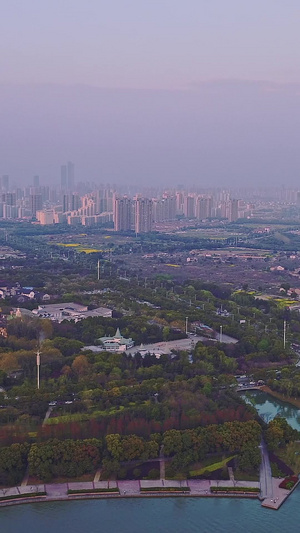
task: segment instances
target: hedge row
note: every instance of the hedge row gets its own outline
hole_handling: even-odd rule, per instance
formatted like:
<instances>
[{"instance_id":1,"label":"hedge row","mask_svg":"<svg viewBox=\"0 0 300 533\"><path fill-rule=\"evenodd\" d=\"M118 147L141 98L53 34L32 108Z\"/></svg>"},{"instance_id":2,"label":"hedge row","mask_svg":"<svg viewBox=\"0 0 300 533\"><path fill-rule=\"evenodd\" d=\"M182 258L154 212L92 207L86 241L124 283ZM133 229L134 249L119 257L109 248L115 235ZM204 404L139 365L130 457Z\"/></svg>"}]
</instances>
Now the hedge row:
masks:
<instances>
[{"instance_id":1,"label":"hedge row","mask_svg":"<svg viewBox=\"0 0 300 533\"><path fill-rule=\"evenodd\" d=\"M149 487L141 488L141 492L190 492L190 487L183 486L185 487Z\"/></svg>"},{"instance_id":2,"label":"hedge row","mask_svg":"<svg viewBox=\"0 0 300 533\"><path fill-rule=\"evenodd\" d=\"M236 492L259 493L260 491L260 489L255 487L219 487L213 486L211 487L210 488L211 492Z\"/></svg>"},{"instance_id":3,"label":"hedge row","mask_svg":"<svg viewBox=\"0 0 300 533\"><path fill-rule=\"evenodd\" d=\"M43 491L44 492L34 492L21 494L11 495L0 497L0 501L11 500L23 498L27 498L41 496L46 496L47 493Z\"/></svg>"},{"instance_id":4,"label":"hedge row","mask_svg":"<svg viewBox=\"0 0 300 533\"><path fill-rule=\"evenodd\" d=\"M91 489L69 489L67 492L67 494L84 494L89 493L87 494L100 493L119 493L119 489L117 488L93 488Z\"/></svg>"}]
</instances>

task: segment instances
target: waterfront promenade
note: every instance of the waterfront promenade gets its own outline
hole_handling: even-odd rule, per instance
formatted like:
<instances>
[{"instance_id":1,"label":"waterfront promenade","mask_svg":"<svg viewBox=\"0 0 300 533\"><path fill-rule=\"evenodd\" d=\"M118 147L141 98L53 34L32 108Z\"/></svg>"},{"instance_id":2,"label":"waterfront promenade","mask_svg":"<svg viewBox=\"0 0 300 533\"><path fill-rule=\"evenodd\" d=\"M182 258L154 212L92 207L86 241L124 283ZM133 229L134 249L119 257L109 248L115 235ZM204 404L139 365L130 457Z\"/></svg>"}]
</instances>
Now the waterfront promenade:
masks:
<instances>
[{"instance_id":1,"label":"waterfront promenade","mask_svg":"<svg viewBox=\"0 0 300 533\"><path fill-rule=\"evenodd\" d=\"M161 480L127 480L88 482L54 483L13 487L5 489L0 489L0 497L10 497L11 499L0 501L0 506L8 505L30 501L49 501L79 499L90 497L94 498L129 497L143 497L152 496L156 488L175 488L175 495L184 496L192 496L217 497L209 491L211 486L239 488L245 487L259 488L259 482L253 482L222 480L181 480L183 481L159 479ZM159 497L174 495L171 493L165 492L157 493ZM116 489L114 492L96 492L97 489L108 490ZM243 491L237 495L224 494L224 496L244 496ZM68 494L68 491L80 491L80 493L74 494ZM20 498L20 494L24 495L28 494L28 498ZM31 492L37 495L33 497L30 497ZM150 492L142 492L142 489L146 489ZM258 497L254 492L253 497ZM189 488L188 492L185 488Z\"/></svg>"},{"instance_id":2,"label":"waterfront promenade","mask_svg":"<svg viewBox=\"0 0 300 533\"><path fill-rule=\"evenodd\" d=\"M35 485L25 485L3 489L0 489L0 507L32 502L59 501L102 498L159 497L168 497L172 496L183 497L204 497L213 498L217 497L260 498L262 506L269 509L277 510L292 492L285 489L278 488L282 478L272 478L272 494L264 497L262 493L247 493L247 488L261 488L260 482L225 480L167 480L163 479L157 480L129 480L59 483L52 483ZM245 492L232 493L228 492L216 494L211 492L211 487L228 487L239 489L245 488ZM156 492L157 488L165 489L170 488L175 489L174 492ZM67 493L70 491L78 491L78 493ZM1 497L10 498L1 501ZM105 492L109 488L113 492ZM97 492L100 488L103 492ZM148 489L145 493L142 489Z\"/></svg>"}]
</instances>

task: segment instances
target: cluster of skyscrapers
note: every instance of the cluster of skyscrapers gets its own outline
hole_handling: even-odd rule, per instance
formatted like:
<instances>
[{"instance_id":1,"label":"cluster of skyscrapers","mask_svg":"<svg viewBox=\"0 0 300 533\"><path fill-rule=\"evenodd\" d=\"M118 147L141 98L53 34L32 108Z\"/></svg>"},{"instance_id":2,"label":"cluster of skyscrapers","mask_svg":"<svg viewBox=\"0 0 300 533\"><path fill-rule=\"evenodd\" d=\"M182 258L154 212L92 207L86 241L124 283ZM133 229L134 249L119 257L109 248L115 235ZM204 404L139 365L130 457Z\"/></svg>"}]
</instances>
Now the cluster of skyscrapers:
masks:
<instances>
[{"instance_id":1,"label":"cluster of skyscrapers","mask_svg":"<svg viewBox=\"0 0 300 533\"><path fill-rule=\"evenodd\" d=\"M114 227L116 231L124 231L133 230L137 233L150 232L153 228L153 224L170 222L183 217L189 219L205 220L211 218L226 218L231 222L236 220L241 217L245 217L250 211L251 207L240 200L232 199L227 194L224 200L217 201L213 196L201 195L194 193L189 193L182 191L173 193L164 193L159 197L151 198L147 198L137 195L131 199L127 196L120 196L114 193L113 212Z\"/></svg>"},{"instance_id":2,"label":"cluster of skyscrapers","mask_svg":"<svg viewBox=\"0 0 300 533\"><path fill-rule=\"evenodd\" d=\"M60 223L89 226L113 223L115 231L133 231L137 233L145 233L150 232L158 226L183 218L200 221L210 219L226 219L230 222L250 216L255 206L249 201L234 198L228 191L217 190L213 191L189 190L184 190L184 186L162 192L149 189L141 193L133 192L124 193L125 185L121 193L116 186L76 183L74 164L70 161L61 166L60 183L59 187L41 186L39 176L33 176L32 185L24 188L10 187L9 175L4 175L1 180L0 218L9 219L28 219L44 225ZM299 194L294 193L295 203L300 203Z\"/></svg>"}]
</instances>

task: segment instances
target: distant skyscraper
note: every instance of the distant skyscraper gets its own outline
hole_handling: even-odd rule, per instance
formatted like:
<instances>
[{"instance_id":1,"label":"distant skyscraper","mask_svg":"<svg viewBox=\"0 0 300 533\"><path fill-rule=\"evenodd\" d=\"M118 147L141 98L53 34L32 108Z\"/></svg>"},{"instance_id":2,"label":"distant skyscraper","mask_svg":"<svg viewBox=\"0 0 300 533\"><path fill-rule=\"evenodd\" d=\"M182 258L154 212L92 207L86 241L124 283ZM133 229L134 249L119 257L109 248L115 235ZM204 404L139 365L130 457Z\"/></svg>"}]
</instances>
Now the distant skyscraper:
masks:
<instances>
[{"instance_id":1,"label":"distant skyscraper","mask_svg":"<svg viewBox=\"0 0 300 533\"><path fill-rule=\"evenodd\" d=\"M9 189L9 176L7 175L3 175L2 177L2 181L1 186L2 184L2 188L4 191L8 191Z\"/></svg>"},{"instance_id":2,"label":"distant skyscraper","mask_svg":"<svg viewBox=\"0 0 300 533\"><path fill-rule=\"evenodd\" d=\"M61 165L61 189L65 190L66 188L67 190L67 166L65 165Z\"/></svg>"},{"instance_id":3,"label":"distant skyscraper","mask_svg":"<svg viewBox=\"0 0 300 533\"><path fill-rule=\"evenodd\" d=\"M152 231L152 199L137 197L135 200L135 233L146 233Z\"/></svg>"},{"instance_id":4,"label":"distant skyscraper","mask_svg":"<svg viewBox=\"0 0 300 533\"><path fill-rule=\"evenodd\" d=\"M203 197L199 196L196 201L196 210L195 215L197 219L202 220L208 218L210 218L212 213L212 198L210 197Z\"/></svg>"},{"instance_id":5,"label":"distant skyscraper","mask_svg":"<svg viewBox=\"0 0 300 533\"><path fill-rule=\"evenodd\" d=\"M74 191L75 184L74 165L73 163L69 161L66 165L61 165L61 189L64 190Z\"/></svg>"},{"instance_id":6,"label":"distant skyscraper","mask_svg":"<svg viewBox=\"0 0 300 533\"><path fill-rule=\"evenodd\" d=\"M30 197L30 204L32 215L33 216L35 217L37 211L41 211L42 209L42 195L40 194L31 194Z\"/></svg>"},{"instance_id":7,"label":"distant skyscraper","mask_svg":"<svg viewBox=\"0 0 300 533\"><path fill-rule=\"evenodd\" d=\"M184 216L188 218L193 218L195 215L195 200L194 196L189 195L184 197L184 201L183 208Z\"/></svg>"},{"instance_id":8,"label":"distant skyscraper","mask_svg":"<svg viewBox=\"0 0 300 533\"><path fill-rule=\"evenodd\" d=\"M74 211L79 209L80 205L80 196L76 194L67 194L63 195L63 212Z\"/></svg>"},{"instance_id":9,"label":"distant skyscraper","mask_svg":"<svg viewBox=\"0 0 300 533\"><path fill-rule=\"evenodd\" d=\"M7 205L12 206L16 206L16 193L4 193L2 196L2 201Z\"/></svg>"},{"instance_id":10,"label":"distant skyscraper","mask_svg":"<svg viewBox=\"0 0 300 533\"><path fill-rule=\"evenodd\" d=\"M40 184L39 180L39 176L38 175L34 175L36 176L33 176L33 186L36 188L38 188Z\"/></svg>"},{"instance_id":11,"label":"distant skyscraper","mask_svg":"<svg viewBox=\"0 0 300 533\"><path fill-rule=\"evenodd\" d=\"M127 197L120 197L114 196L113 203L113 213L114 227L115 231L127 231L131 229L132 213L132 201Z\"/></svg>"},{"instance_id":12,"label":"distant skyscraper","mask_svg":"<svg viewBox=\"0 0 300 533\"><path fill-rule=\"evenodd\" d=\"M179 191L179 192L176 193L176 210L178 215L183 215L183 211L184 197L183 193Z\"/></svg>"},{"instance_id":13,"label":"distant skyscraper","mask_svg":"<svg viewBox=\"0 0 300 533\"><path fill-rule=\"evenodd\" d=\"M176 197L167 195L169 194L164 194L162 198L158 198L152 199L152 216L153 222L159 222L157 223L172 221L176 219Z\"/></svg>"},{"instance_id":14,"label":"distant skyscraper","mask_svg":"<svg viewBox=\"0 0 300 533\"><path fill-rule=\"evenodd\" d=\"M238 207L239 201L236 199L231 199L229 203L229 221L232 222L236 221L239 217L238 212Z\"/></svg>"},{"instance_id":15,"label":"distant skyscraper","mask_svg":"<svg viewBox=\"0 0 300 533\"><path fill-rule=\"evenodd\" d=\"M67 186L70 191L72 191L74 190L75 182L74 169L74 165L72 162L68 162L67 165Z\"/></svg>"}]
</instances>

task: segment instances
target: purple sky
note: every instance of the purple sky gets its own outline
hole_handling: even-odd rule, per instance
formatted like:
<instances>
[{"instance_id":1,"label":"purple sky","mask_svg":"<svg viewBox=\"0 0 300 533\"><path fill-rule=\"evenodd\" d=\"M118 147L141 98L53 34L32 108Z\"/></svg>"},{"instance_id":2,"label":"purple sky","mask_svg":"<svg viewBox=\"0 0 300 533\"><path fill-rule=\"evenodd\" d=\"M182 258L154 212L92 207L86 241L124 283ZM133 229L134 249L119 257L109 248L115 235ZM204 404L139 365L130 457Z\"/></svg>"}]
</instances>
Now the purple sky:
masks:
<instances>
[{"instance_id":1,"label":"purple sky","mask_svg":"<svg viewBox=\"0 0 300 533\"><path fill-rule=\"evenodd\" d=\"M109 0L1 0L2 13L0 21L0 81L0 117L1 121L0 174L9 173L13 179L26 181L37 172L44 181L58 178L60 164L68 159L75 161L77 178L136 182L140 179L171 183L176 182L229 184L255 182L297 184L300 173L298 146L300 119L300 0L253 0L249 3L238 0Z\"/></svg>"},{"instance_id":2,"label":"purple sky","mask_svg":"<svg viewBox=\"0 0 300 533\"><path fill-rule=\"evenodd\" d=\"M83 83L105 87L162 88L182 88L201 81L220 79L267 80L283 82L300 82L300 0L252 0L248 2L237 0L154 0L150 2L138 0L1 0L0 40L1 46L0 69L2 82Z\"/></svg>"}]
</instances>

